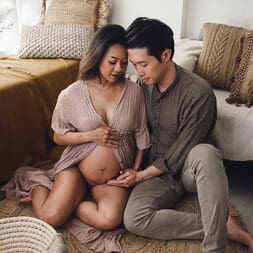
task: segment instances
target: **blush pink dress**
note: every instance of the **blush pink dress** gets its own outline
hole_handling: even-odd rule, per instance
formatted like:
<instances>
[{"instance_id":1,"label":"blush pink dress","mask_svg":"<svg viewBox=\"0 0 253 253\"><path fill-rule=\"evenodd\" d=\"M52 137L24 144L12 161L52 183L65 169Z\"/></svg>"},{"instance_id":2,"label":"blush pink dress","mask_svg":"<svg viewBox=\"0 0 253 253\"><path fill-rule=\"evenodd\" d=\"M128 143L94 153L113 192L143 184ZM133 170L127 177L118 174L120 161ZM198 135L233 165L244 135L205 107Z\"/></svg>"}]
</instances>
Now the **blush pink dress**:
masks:
<instances>
[{"instance_id":1,"label":"blush pink dress","mask_svg":"<svg viewBox=\"0 0 253 253\"><path fill-rule=\"evenodd\" d=\"M127 80L111 120L107 126L124 134L124 145L118 148L114 148L113 150L122 168L130 168L133 164L136 152L136 147L141 150L148 148L150 144L147 126L143 93L140 87L131 81ZM55 132L63 136L67 132L83 132L92 130L107 125L96 111L92 103L87 85L84 81L78 81L60 93L52 118L52 127ZM64 151L59 161L55 165L52 176L67 168L76 164L87 157L95 148L97 144L93 142L89 142L80 145L68 146Z\"/></svg>"},{"instance_id":2,"label":"blush pink dress","mask_svg":"<svg viewBox=\"0 0 253 253\"><path fill-rule=\"evenodd\" d=\"M114 153L122 168L130 168L133 164L137 148L141 150L148 148L150 146L150 142L146 118L144 97L141 89L136 83L126 80L123 90L112 118L108 125L104 122L102 118L96 111L92 103L87 85L85 81L79 80L68 87L61 92L54 110L52 121L52 129L58 134L63 135L68 132L79 132L90 131L102 126L107 126L117 130L124 135L124 145L113 149ZM76 165L90 154L95 149L98 144L93 142L89 142L84 144L67 146L63 152L59 161L49 170L44 170L26 166L21 167L16 171L14 176L2 189L6 194L7 198L12 199L18 199L26 196L30 196L32 190L35 186L40 185L52 189L54 179L56 175L65 169ZM122 250L119 244L119 240L122 233L121 229L108 232L98 230L87 225L77 219L72 217L65 225L78 238L90 248L96 251L103 252L121 252Z\"/></svg>"},{"instance_id":3,"label":"blush pink dress","mask_svg":"<svg viewBox=\"0 0 253 253\"><path fill-rule=\"evenodd\" d=\"M120 132L124 135L124 145L113 149L114 153L120 164L122 169L131 167L134 161L136 152L136 148L143 150L150 146L150 142L146 118L144 97L141 88L134 82L126 80L123 90L111 120L108 126ZM63 135L69 132L81 132L90 131L103 126L107 126L102 118L96 111L92 103L87 85L85 81L79 80L62 91L59 96L52 117L52 129L58 134ZM31 192L34 186L38 185L42 185L50 189L52 188L53 181L56 175L65 169L76 165L83 160L99 145L94 142L88 142L80 145L70 145L66 147L61 156L60 160L56 163L52 169L48 170L42 170L31 167L25 166L19 168L12 179L2 188L6 193L8 198L17 199L23 196L28 196Z\"/></svg>"}]
</instances>

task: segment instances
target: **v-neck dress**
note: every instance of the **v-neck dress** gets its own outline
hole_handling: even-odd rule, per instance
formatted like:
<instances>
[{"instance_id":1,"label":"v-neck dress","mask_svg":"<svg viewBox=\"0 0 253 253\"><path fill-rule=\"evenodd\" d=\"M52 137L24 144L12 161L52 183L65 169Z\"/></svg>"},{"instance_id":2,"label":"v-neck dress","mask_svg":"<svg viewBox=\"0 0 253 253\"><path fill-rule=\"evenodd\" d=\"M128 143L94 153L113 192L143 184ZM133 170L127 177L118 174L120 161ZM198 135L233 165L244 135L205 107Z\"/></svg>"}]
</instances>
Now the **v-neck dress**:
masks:
<instances>
[{"instance_id":1,"label":"v-neck dress","mask_svg":"<svg viewBox=\"0 0 253 253\"><path fill-rule=\"evenodd\" d=\"M127 168L133 165L136 152L136 147L141 150L148 148L150 145L149 135L147 127L144 98L141 88L136 84L127 80L112 118L108 126L117 130L124 134L124 145L113 149L114 153L122 168ZM68 132L77 132L90 131L102 126L107 126L102 118L96 111L92 104L87 85L84 81L76 81L60 93L52 118L52 127L55 132L62 135ZM14 176L2 189L5 192L8 199L18 199L22 197L31 196L32 189L38 185L42 185L48 189L52 189L55 176L62 171L70 166L74 166L84 159L99 145L91 141L83 144L67 146L63 152L60 159L51 170L47 170L24 166L17 169ZM113 239L114 244L112 244L112 239L117 238L117 231L111 231L110 234L104 234L78 220L78 223L73 217L68 220L67 227L79 240L87 244L101 244L105 241L112 246L117 251L118 248ZM89 237L83 237L82 234L88 234L93 236L91 241Z\"/></svg>"},{"instance_id":2,"label":"v-neck dress","mask_svg":"<svg viewBox=\"0 0 253 253\"><path fill-rule=\"evenodd\" d=\"M107 126L116 130L124 134L124 144L117 148L113 148L114 153L122 168L128 168L132 166L135 158L136 151L136 147L141 150L148 148L150 146L150 142L146 118L144 98L141 88L133 82L126 80L120 99L113 114L112 118L108 126L103 120L101 116L97 112L93 106L86 81L79 80L68 87L60 93L52 118L52 129L61 136L69 132L81 132L90 131L103 126ZM65 148L60 159L55 165L53 169L48 172L52 180L58 173L67 168L74 166L84 159L99 145L94 142L88 142L80 145L70 145Z\"/></svg>"}]
</instances>

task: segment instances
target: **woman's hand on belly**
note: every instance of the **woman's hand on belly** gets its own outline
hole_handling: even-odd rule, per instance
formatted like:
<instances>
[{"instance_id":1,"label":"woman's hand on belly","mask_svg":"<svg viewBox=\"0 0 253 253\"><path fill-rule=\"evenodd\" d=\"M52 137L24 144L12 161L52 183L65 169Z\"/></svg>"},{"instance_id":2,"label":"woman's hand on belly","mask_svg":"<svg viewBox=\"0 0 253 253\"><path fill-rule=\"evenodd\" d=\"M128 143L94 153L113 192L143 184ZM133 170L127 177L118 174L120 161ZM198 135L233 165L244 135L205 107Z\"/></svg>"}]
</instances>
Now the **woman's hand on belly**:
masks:
<instances>
[{"instance_id":1,"label":"woman's hand on belly","mask_svg":"<svg viewBox=\"0 0 253 253\"><path fill-rule=\"evenodd\" d=\"M122 137L121 133L117 131L114 129L107 127L100 127L96 129L88 132L87 132L89 140L94 142L100 145L112 148L118 147L122 145L123 144Z\"/></svg>"},{"instance_id":2,"label":"woman's hand on belly","mask_svg":"<svg viewBox=\"0 0 253 253\"><path fill-rule=\"evenodd\" d=\"M80 164L79 162L79 168L82 174L88 183L89 183L93 185L104 184L108 181L114 178L115 178L119 175L121 168L121 166L114 153L113 149L105 146L97 146L89 155L88 157L84 159Z\"/></svg>"}]
</instances>

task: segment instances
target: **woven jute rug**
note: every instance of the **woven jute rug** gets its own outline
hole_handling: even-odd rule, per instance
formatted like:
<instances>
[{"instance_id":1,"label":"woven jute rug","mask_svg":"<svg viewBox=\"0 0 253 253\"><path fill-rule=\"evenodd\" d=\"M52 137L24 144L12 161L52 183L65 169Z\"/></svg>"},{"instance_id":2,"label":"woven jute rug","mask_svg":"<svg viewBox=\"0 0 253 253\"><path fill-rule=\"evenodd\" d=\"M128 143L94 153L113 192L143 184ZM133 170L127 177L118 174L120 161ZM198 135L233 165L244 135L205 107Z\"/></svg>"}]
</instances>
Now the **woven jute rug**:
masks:
<instances>
[{"instance_id":1,"label":"woven jute rug","mask_svg":"<svg viewBox=\"0 0 253 253\"><path fill-rule=\"evenodd\" d=\"M201 241L197 240L173 240L169 241L161 240L155 240L134 235L128 232L126 232L123 236L120 242L123 250L126 253L198 253L202 252L201 247ZM0 218L10 217L17 216L30 216L34 217L34 214L32 210L30 205L19 204L15 201L5 199L3 192L0 192ZM95 252L88 249L81 243L66 229L63 227L57 231L63 234L65 242L67 245L71 253L90 253ZM199 207L197 198L194 194L189 196L185 196L182 200L176 207L177 210L182 210L192 212L199 212ZM235 242L229 241L229 246L228 253L247 253L249 252L246 246ZM239 215L236 210L230 205L230 213L239 223L240 221Z\"/></svg>"}]
</instances>

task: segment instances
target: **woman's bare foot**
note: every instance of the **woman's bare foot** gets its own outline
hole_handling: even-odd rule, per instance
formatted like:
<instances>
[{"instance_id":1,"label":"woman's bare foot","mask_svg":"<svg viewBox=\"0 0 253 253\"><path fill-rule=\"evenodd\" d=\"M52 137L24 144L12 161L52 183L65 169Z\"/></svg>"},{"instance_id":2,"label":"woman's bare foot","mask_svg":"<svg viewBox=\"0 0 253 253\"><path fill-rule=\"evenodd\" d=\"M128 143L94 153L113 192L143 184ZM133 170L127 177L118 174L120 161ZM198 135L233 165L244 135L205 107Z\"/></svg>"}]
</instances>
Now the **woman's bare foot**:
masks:
<instances>
[{"instance_id":1,"label":"woman's bare foot","mask_svg":"<svg viewBox=\"0 0 253 253\"><path fill-rule=\"evenodd\" d=\"M252 253L253 253L253 235L244 230L236 223L232 217L232 216L229 215L227 223L228 238L229 240L233 240L247 245L249 248L249 252Z\"/></svg>"},{"instance_id":2,"label":"woman's bare foot","mask_svg":"<svg viewBox=\"0 0 253 253\"><path fill-rule=\"evenodd\" d=\"M24 197L21 197L18 201L19 203L24 204L30 204L32 201L32 196L28 196Z\"/></svg>"}]
</instances>

